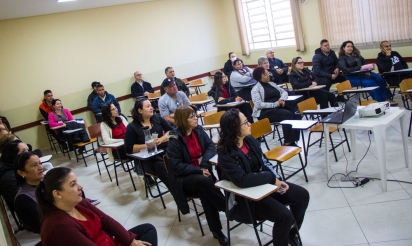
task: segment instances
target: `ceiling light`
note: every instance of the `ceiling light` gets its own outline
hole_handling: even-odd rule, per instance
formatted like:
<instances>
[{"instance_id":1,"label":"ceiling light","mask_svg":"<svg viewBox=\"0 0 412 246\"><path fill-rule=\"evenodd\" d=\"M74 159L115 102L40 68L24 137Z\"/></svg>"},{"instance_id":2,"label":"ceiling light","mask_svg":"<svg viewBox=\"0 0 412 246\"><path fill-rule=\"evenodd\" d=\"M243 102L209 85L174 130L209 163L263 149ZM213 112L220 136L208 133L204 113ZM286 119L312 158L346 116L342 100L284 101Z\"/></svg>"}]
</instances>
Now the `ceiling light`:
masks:
<instances>
[{"instance_id":1,"label":"ceiling light","mask_svg":"<svg viewBox=\"0 0 412 246\"><path fill-rule=\"evenodd\" d=\"M57 0L58 3L63 2L75 1L77 0Z\"/></svg>"}]
</instances>

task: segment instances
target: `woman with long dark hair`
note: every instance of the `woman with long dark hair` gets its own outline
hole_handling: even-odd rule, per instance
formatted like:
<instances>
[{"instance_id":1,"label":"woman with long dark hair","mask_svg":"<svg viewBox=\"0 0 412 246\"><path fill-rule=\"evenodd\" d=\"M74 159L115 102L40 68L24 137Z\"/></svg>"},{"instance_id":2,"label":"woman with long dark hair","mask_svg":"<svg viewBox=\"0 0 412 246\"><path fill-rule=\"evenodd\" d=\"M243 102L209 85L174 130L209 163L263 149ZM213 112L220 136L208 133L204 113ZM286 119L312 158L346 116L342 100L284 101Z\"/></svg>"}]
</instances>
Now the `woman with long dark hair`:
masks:
<instances>
[{"instance_id":1,"label":"woman with long dark hair","mask_svg":"<svg viewBox=\"0 0 412 246\"><path fill-rule=\"evenodd\" d=\"M217 148L219 167L222 172L221 180L228 180L234 183L236 186L244 188L257 186L265 184L273 184L279 187L277 191L257 202L248 202L252 208L253 217L259 220L268 220L274 222L272 234L274 245L285 246L289 243L292 245L300 245L295 242L298 241L296 228L291 228L295 220L299 229L301 227L308 204L309 200L309 193L303 188L288 182L284 182L263 153L260 147L260 143L250 135L251 128L249 123L244 115L236 109L231 109L224 114L220 121L221 130L219 142ZM243 198L238 196L229 196L229 219L234 219L240 222L251 223L249 215ZM291 210L286 207L287 203L290 206Z\"/></svg>"},{"instance_id":2,"label":"woman with long dark hair","mask_svg":"<svg viewBox=\"0 0 412 246\"><path fill-rule=\"evenodd\" d=\"M155 228L150 224L145 224L139 225L127 231L122 225L90 203L85 199L82 198L82 191L83 187L77 182L76 176L69 168L63 167L58 167L49 171L41 182L36 186L35 196L37 201L40 217L42 223L41 230L41 241L42 245L58 245L62 246L81 245L116 245L132 246L157 245L157 233Z\"/></svg>"}]
</instances>

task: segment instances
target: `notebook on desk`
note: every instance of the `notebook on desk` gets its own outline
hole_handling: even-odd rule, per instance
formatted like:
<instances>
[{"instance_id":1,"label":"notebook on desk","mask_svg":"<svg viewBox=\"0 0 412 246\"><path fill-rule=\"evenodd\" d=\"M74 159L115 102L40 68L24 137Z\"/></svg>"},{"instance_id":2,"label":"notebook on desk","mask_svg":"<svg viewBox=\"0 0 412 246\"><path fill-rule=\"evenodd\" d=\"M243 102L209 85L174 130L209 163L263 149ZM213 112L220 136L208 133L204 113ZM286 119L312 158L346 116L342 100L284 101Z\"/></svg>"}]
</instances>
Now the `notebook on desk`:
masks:
<instances>
[{"instance_id":1,"label":"notebook on desk","mask_svg":"<svg viewBox=\"0 0 412 246\"><path fill-rule=\"evenodd\" d=\"M345 102L345 105L344 110L339 110L329 115L320 121L322 123L342 124L352 117L356 113L360 95L358 93L357 95L353 97L349 100Z\"/></svg>"}]
</instances>

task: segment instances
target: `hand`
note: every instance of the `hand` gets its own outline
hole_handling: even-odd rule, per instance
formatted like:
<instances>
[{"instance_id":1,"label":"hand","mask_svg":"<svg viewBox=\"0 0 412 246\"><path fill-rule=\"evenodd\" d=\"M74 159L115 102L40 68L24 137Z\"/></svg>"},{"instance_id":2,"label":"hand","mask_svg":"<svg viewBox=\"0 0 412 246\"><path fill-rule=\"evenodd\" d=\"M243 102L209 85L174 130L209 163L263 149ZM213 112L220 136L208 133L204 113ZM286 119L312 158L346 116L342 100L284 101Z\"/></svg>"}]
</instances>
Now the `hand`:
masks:
<instances>
[{"instance_id":1,"label":"hand","mask_svg":"<svg viewBox=\"0 0 412 246\"><path fill-rule=\"evenodd\" d=\"M235 100L237 102L241 102L243 99L240 97L236 97Z\"/></svg>"},{"instance_id":2,"label":"hand","mask_svg":"<svg viewBox=\"0 0 412 246\"><path fill-rule=\"evenodd\" d=\"M334 73L333 75L332 73L331 79L334 80L335 80L338 75Z\"/></svg>"},{"instance_id":3,"label":"hand","mask_svg":"<svg viewBox=\"0 0 412 246\"><path fill-rule=\"evenodd\" d=\"M147 91L143 93L145 94L143 95L148 95L150 93Z\"/></svg>"},{"instance_id":4,"label":"hand","mask_svg":"<svg viewBox=\"0 0 412 246\"><path fill-rule=\"evenodd\" d=\"M337 75L338 77L340 70L339 68L338 68L336 68L333 73Z\"/></svg>"},{"instance_id":5,"label":"hand","mask_svg":"<svg viewBox=\"0 0 412 246\"><path fill-rule=\"evenodd\" d=\"M385 53L386 56L391 56L391 50L389 50L385 48L381 50L383 51L381 52Z\"/></svg>"},{"instance_id":6,"label":"hand","mask_svg":"<svg viewBox=\"0 0 412 246\"><path fill-rule=\"evenodd\" d=\"M220 97L218 98L218 102L219 102L225 99L226 98Z\"/></svg>"},{"instance_id":7,"label":"hand","mask_svg":"<svg viewBox=\"0 0 412 246\"><path fill-rule=\"evenodd\" d=\"M162 143L162 139L160 138L154 138L154 140L156 144L156 146L158 146Z\"/></svg>"},{"instance_id":8,"label":"hand","mask_svg":"<svg viewBox=\"0 0 412 246\"><path fill-rule=\"evenodd\" d=\"M280 107L284 107L285 105L285 101L283 99L279 99L278 102L280 106Z\"/></svg>"},{"instance_id":9,"label":"hand","mask_svg":"<svg viewBox=\"0 0 412 246\"><path fill-rule=\"evenodd\" d=\"M277 69L276 70L276 71L280 76L283 72L283 70L279 68Z\"/></svg>"},{"instance_id":10,"label":"hand","mask_svg":"<svg viewBox=\"0 0 412 246\"><path fill-rule=\"evenodd\" d=\"M131 244L129 245L132 246L143 246L147 245L149 246L153 245L149 243L144 241L138 240L133 240Z\"/></svg>"},{"instance_id":11,"label":"hand","mask_svg":"<svg viewBox=\"0 0 412 246\"><path fill-rule=\"evenodd\" d=\"M210 175L209 171L206 169L202 169L203 173L203 174L205 177L209 177Z\"/></svg>"},{"instance_id":12,"label":"hand","mask_svg":"<svg viewBox=\"0 0 412 246\"><path fill-rule=\"evenodd\" d=\"M289 185L286 182L278 180L279 179L276 179L276 183L275 184L277 187L276 192L280 193L281 195L285 194L288 189L289 189Z\"/></svg>"}]
</instances>

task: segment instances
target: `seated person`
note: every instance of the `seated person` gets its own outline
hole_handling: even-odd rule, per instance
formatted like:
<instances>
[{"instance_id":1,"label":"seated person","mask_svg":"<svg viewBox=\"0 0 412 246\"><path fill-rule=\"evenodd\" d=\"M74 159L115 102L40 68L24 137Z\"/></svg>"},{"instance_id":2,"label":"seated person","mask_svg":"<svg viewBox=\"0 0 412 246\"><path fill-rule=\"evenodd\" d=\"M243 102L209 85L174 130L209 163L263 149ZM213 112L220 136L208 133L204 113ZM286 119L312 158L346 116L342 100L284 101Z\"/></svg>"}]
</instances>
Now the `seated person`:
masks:
<instances>
[{"instance_id":1,"label":"seated person","mask_svg":"<svg viewBox=\"0 0 412 246\"><path fill-rule=\"evenodd\" d=\"M340 70L338 65L339 59L334 51L330 47L328 40L322 39L320 42L320 48L315 50L315 54L312 59L312 70L315 75L319 78L323 78L323 80L319 80L318 85L326 85L325 90L329 91L332 84L345 81L346 79L340 74Z\"/></svg>"},{"instance_id":2,"label":"seated person","mask_svg":"<svg viewBox=\"0 0 412 246\"><path fill-rule=\"evenodd\" d=\"M135 227L128 231L118 222L81 197L83 187L78 183L75 175L69 168L63 167L58 167L50 170L36 188L35 194L40 215L43 219L41 229L41 241L43 245L57 245L61 246L84 245L157 245L157 233L155 228L150 224L143 224Z\"/></svg>"},{"instance_id":3,"label":"seated person","mask_svg":"<svg viewBox=\"0 0 412 246\"><path fill-rule=\"evenodd\" d=\"M44 120L48 121L48 114L52 111L53 107L52 106L52 102L54 99L53 94L51 90L45 90L44 93L44 98L42 101L42 102L39 107L39 110Z\"/></svg>"},{"instance_id":4,"label":"seated person","mask_svg":"<svg viewBox=\"0 0 412 246\"><path fill-rule=\"evenodd\" d=\"M270 81L275 83L276 84L283 84L283 82L280 76L276 71L275 69L271 68L269 62L267 58L262 56L258 60L258 67L263 67L267 72L268 70Z\"/></svg>"},{"instance_id":5,"label":"seated person","mask_svg":"<svg viewBox=\"0 0 412 246\"><path fill-rule=\"evenodd\" d=\"M226 104L230 102L240 102L244 99L238 96L235 90L228 81L227 77L224 73L220 72L216 72L214 76L214 81L212 89L213 98L214 98L216 104ZM249 122L253 122L253 117L251 116L252 112L252 110L249 103L245 103L238 106L236 107L242 112L249 117L247 119L251 121ZM217 108L218 111L225 110L227 110L224 108Z\"/></svg>"},{"instance_id":6,"label":"seated person","mask_svg":"<svg viewBox=\"0 0 412 246\"><path fill-rule=\"evenodd\" d=\"M135 82L132 84L131 89L131 93L134 98L140 97L144 95L148 95L150 93L154 93L154 91L150 83L143 80L142 78L142 74L138 71L137 70L134 74Z\"/></svg>"},{"instance_id":7,"label":"seated person","mask_svg":"<svg viewBox=\"0 0 412 246\"><path fill-rule=\"evenodd\" d=\"M290 82L295 90L300 89L312 87L316 86L318 81L323 80L316 77L308 68L304 68L304 63L301 57L295 57L292 61L292 71L290 74ZM321 109L328 108L330 103L330 107L334 107L337 101L335 95L328 91L322 90L315 90L309 92L309 96L314 97L316 101L320 106ZM297 94L301 94L307 97L307 90L302 92L296 92Z\"/></svg>"},{"instance_id":8,"label":"seated person","mask_svg":"<svg viewBox=\"0 0 412 246\"><path fill-rule=\"evenodd\" d=\"M214 144L202 128L203 127L199 126L195 110L190 106L184 106L176 109L175 114L175 120L177 127L170 134L170 141L167 150L168 168L171 185L170 189L178 208L183 215L189 213L189 208L186 196L195 195L199 197L203 207L208 225L212 233L214 238L218 239L220 245L227 245L228 241L227 237L223 234L221 222L219 216L219 211L225 211L225 198L218 188L213 185L216 180L213 174L211 165L208 161L216 154Z\"/></svg>"},{"instance_id":9,"label":"seated person","mask_svg":"<svg viewBox=\"0 0 412 246\"><path fill-rule=\"evenodd\" d=\"M273 241L273 245L301 245L298 241L296 228L291 228L295 220L299 230L304 220L305 212L309 202L309 195L308 191L301 187L288 182L284 182L263 153L260 147L260 143L251 136L251 128L245 116L236 109L231 109L224 114L220 121L221 129L219 142L217 148L219 167L221 171L222 175L221 179L232 181L237 187L246 188L266 184L272 184L278 187L277 191L257 202L249 201L252 208L253 217L259 220L268 220L274 223L272 233ZM243 198L239 196L229 196L229 218L244 223L251 223L249 215ZM290 205L290 210L284 205Z\"/></svg>"},{"instance_id":10,"label":"seated person","mask_svg":"<svg viewBox=\"0 0 412 246\"><path fill-rule=\"evenodd\" d=\"M7 129L11 129L10 123L9 122L7 118L8 117L2 116L0 116L0 123L3 123L5 125Z\"/></svg>"},{"instance_id":11,"label":"seated person","mask_svg":"<svg viewBox=\"0 0 412 246\"><path fill-rule=\"evenodd\" d=\"M165 149L169 140L168 136L169 132L172 128L163 118L154 113L153 107L148 99L138 99L135 103L132 113L133 121L127 127L124 139L124 145L126 153L129 154L136 153L146 148L145 137L143 130L145 126L149 127L151 133L158 133L158 138L154 139L158 149ZM145 171L155 175L169 188L169 179L162 156L160 155L156 155L149 159L141 161Z\"/></svg>"},{"instance_id":12,"label":"seated person","mask_svg":"<svg viewBox=\"0 0 412 246\"><path fill-rule=\"evenodd\" d=\"M241 59L237 58L233 63L234 70L232 72L230 76L231 85L234 87L238 95L239 96L245 100L250 101L251 99L251 91L252 87L257 83L256 79L255 81L252 76L253 70L245 66L243 66L243 62Z\"/></svg>"},{"instance_id":13,"label":"seated person","mask_svg":"<svg viewBox=\"0 0 412 246\"><path fill-rule=\"evenodd\" d=\"M189 105L191 104L186 94L181 91L178 91L176 84L169 80L164 80L162 84L162 88L164 88L166 93L160 97L158 104L160 114L169 124L174 125L174 112L177 107L184 105Z\"/></svg>"},{"instance_id":14,"label":"seated person","mask_svg":"<svg viewBox=\"0 0 412 246\"><path fill-rule=\"evenodd\" d=\"M106 92L103 85L99 84L96 86L98 95L93 101L92 106L92 110L96 117L97 122L100 123L102 120L100 115L97 114L101 114L101 107L105 104L112 102L116 107L118 110L119 114L121 114L121 109L119 104L115 97L111 94Z\"/></svg>"},{"instance_id":15,"label":"seated person","mask_svg":"<svg viewBox=\"0 0 412 246\"><path fill-rule=\"evenodd\" d=\"M386 88L386 84L382 77L372 72L365 73L364 75L354 74L356 75L351 75L351 73L357 71L365 69L366 62L361 55L359 50L355 47L352 41L346 41L341 44L339 55L339 67L344 74L346 79L350 81L353 87L357 86L361 86L360 81L361 76L362 78L362 86L365 87L379 86L379 88L369 93L373 99L379 102L383 102L387 99L391 104L391 106L395 106L398 104L390 100L392 94L389 89Z\"/></svg>"},{"instance_id":16,"label":"seated person","mask_svg":"<svg viewBox=\"0 0 412 246\"><path fill-rule=\"evenodd\" d=\"M395 71L408 68L407 62L404 59L398 52L392 51L391 47L391 43L387 41L382 41L380 45L381 52L377 55L376 64L380 73ZM390 75L384 75L385 78L389 85L394 86L399 86L399 84L403 79L412 78L412 72L407 73L403 73L399 76L398 74Z\"/></svg>"},{"instance_id":17,"label":"seated person","mask_svg":"<svg viewBox=\"0 0 412 246\"><path fill-rule=\"evenodd\" d=\"M280 122L284 120L300 120L301 116L294 113L298 110L294 107L286 105L285 100L289 97L286 91L279 87L274 83L269 81L269 72L262 67L259 67L254 70L253 75L258 82L252 89L252 98L254 105L253 114L251 114L259 120L266 118L268 118L271 123L276 122ZM295 141L299 140L299 132L292 129L291 125L282 125L284 137L284 145L290 145L297 146Z\"/></svg>"},{"instance_id":18,"label":"seated person","mask_svg":"<svg viewBox=\"0 0 412 246\"><path fill-rule=\"evenodd\" d=\"M70 135L72 138L72 143L83 142L89 142L90 140L89 136L85 128L84 124L77 123L74 119L71 113L68 109L65 108L64 109L60 99L55 99L52 101L53 111L49 115L48 119L50 128L54 128L56 127L63 126L70 130L81 128L82 130ZM63 133L63 129L57 129L55 134L60 136L60 139L66 139L66 137ZM85 151L85 146L79 148L79 152ZM67 148L64 142L61 142L63 148ZM70 144L69 148L71 149L72 147Z\"/></svg>"},{"instance_id":19,"label":"seated person","mask_svg":"<svg viewBox=\"0 0 412 246\"><path fill-rule=\"evenodd\" d=\"M92 104L94 99L98 96L97 91L97 85L101 83L99 82L96 81L92 82L91 86L93 91L89 94L87 101L87 106L90 111L92 111Z\"/></svg>"},{"instance_id":20,"label":"seated person","mask_svg":"<svg viewBox=\"0 0 412 246\"><path fill-rule=\"evenodd\" d=\"M118 142L123 141L125 137L126 130L128 123L127 119L118 113L117 109L111 101L110 103L103 105L101 109L102 111L102 118L103 120L100 126L103 142L106 144L112 144ZM107 148L108 157L110 161L114 161L114 159L124 159L122 160L128 159L126 152L123 145L123 147L115 148L111 149Z\"/></svg>"},{"instance_id":21,"label":"seated person","mask_svg":"<svg viewBox=\"0 0 412 246\"><path fill-rule=\"evenodd\" d=\"M229 58L225 64L224 65L223 72L229 79L231 74L231 73L233 70L233 63L237 58L235 53L234 52L230 52L229 54Z\"/></svg>"},{"instance_id":22,"label":"seated person","mask_svg":"<svg viewBox=\"0 0 412 246\"><path fill-rule=\"evenodd\" d=\"M164 84L168 84L169 82L173 82L176 84L178 91L182 91L188 98L190 95L190 91L188 87L180 78L176 78L174 69L172 67L168 67L165 69L165 73L167 78L163 80L162 85L160 89L161 95L164 95L166 91L163 85Z\"/></svg>"},{"instance_id":23,"label":"seated person","mask_svg":"<svg viewBox=\"0 0 412 246\"><path fill-rule=\"evenodd\" d=\"M10 142L14 140L18 140L18 138L13 134L7 133L9 134L0 134L0 158L3 151L3 148Z\"/></svg>"},{"instance_id":24,"label":"seated person","mask_svg":"<svg viewBox=\"0 0 412 246\"><path fill-rule=\"evenodd\" d=\"M270 49L266 51L266 55L268 59L269 63L269 68L274 70L281 78L282 82L286 83L287 82L289 81L288 72L288 66L285 65L281 59L275 58L273 50Z\"/></svg>"}]
</instances>

